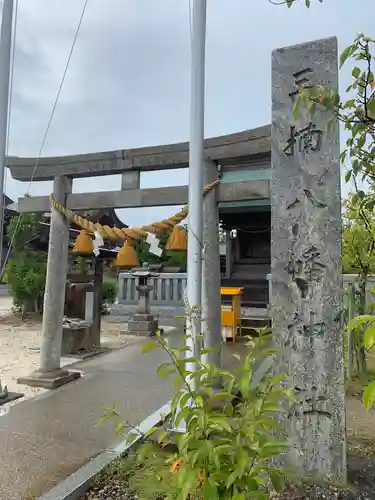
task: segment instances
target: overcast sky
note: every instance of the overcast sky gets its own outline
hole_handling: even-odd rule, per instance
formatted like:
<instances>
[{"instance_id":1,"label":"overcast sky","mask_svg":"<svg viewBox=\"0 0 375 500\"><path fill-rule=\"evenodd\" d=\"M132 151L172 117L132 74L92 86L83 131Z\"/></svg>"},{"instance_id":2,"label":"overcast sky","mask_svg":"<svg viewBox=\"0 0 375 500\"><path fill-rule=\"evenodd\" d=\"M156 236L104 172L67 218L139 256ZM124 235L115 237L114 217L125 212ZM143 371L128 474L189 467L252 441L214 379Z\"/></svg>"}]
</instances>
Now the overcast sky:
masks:
<instances>
[{"instance_id":1,"label":"overcast sky","mask_svg":"<svg viewBox=\"0 0 375 500\"><path fill-rule=\"evenodd\" d=\"M189 140L189 85L190 63L189 0L90 0L43 155L62 155L164 144ZM206 100L206 137L241 131L270 123L270 72L271 52L274 48L330 36L337 36L342 51L360 31L373 35L373 0L324 0L322 5L316 0L308 11L301 0L292 9L272 5L266 0L208 0L207 27ZM19 10L10 132L10 154L21 156L37 156L83 5L83 0L19 0ZM117 211L124 222L133 225L144 223L172 214L173 206L154 209L133 209ZM142 174L141 187L187 184L188 171ZM120 180L118 176L75 181L74 192L120 189ZM6 190L12 200L24 194L29 186L15 181L8 174ZM34 183L30 194L49 194L51 187L48 183ZM341 74L342 91L347 85L350 73L348 69Z\"/></svg>"}]
</instances>

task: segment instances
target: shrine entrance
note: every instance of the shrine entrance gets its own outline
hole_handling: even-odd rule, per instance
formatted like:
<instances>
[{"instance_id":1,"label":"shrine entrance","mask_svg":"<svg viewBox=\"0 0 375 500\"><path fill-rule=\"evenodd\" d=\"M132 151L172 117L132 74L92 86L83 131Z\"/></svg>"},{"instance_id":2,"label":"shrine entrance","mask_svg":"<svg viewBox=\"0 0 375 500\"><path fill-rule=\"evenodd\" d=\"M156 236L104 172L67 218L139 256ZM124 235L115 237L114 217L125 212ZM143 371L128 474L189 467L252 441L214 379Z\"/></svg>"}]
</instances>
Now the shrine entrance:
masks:
<instances>
[{"instance_id":1,"label":"shrine entrance","mask_svg":"<svg viewBox=\"0 0 375 500\"><path fill-rule=\"evenodd\" d=\"M267 276L270 272L271 252L271 216L269 200L254 200L253 202L229 207L220 208L220 220L226 235L225 255L222 255L222 286L239 287L244 287L244 293L242 303L244 307L257 307L265 308L268 304L268 283Z\"/></svg>"}]
</instances>

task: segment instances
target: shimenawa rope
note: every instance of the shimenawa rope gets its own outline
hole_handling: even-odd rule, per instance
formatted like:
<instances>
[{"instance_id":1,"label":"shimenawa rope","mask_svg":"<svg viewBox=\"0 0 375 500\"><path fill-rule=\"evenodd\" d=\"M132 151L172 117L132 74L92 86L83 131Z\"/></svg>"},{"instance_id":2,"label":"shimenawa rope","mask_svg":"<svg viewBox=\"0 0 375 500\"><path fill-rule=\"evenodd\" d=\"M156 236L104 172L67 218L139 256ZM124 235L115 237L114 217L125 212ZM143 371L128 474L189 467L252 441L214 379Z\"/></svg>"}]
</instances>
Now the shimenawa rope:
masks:
<instances>
[{"instance_id":1,"label":"shimenawa rope","mask_svg":"<svg viewBox=\"0 0 375 500\"><path fill-rule=\"evenodd\" d=\"M119 228L92 222L80 216L54 199L53 194L50 197L52 207L67 219L82 228L92 233L97 232L104 238L117 241L120 240L134 240L138 241L147 236L148 233L157 234L166 231L172 231L173 227L183 221L188 216L188 206L183 207L179 212L164 220L139 227ZM207 194L219 184L220 180L218 179L213 182L205 186L203 190L203 196Z\"/></svg>"}]
</instances>

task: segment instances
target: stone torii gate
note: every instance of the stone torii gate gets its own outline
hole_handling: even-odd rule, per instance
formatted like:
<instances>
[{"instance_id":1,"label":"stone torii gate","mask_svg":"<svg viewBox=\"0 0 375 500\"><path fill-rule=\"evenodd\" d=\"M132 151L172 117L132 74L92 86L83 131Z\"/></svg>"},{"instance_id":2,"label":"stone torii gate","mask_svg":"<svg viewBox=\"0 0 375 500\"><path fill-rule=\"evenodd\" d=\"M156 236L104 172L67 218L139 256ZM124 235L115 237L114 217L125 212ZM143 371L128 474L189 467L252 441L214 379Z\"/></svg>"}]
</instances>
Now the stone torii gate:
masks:
<instances>
[{"instance_id":1,"label":"stone torii gate","mask_svg":"<svg viewBox=\"0 0 375 500\"><path fill-rule=\"evenodd\" d=\"M40 159L35 173L32 178L36 159L30 158L9 157L7 163L13 178L22 182L39 181L53 181L53 193L55 200L75 211L84 211L94 209L148 207L182 205L188 203L188 186L181 186L140 189L140 172L188 168L188 143L171 145L70 156L45 158ZM30 385L48 388L55 388L79 377L79 374L61 369L60 363L66 275L67 269L69 223L59 212L52 210L43 319L40 368L21 381ZM218 203L242 202L254 199L265 199L270 197L268 180L247 180L239 182L224 182L204 197L204 249L202 311L203 322L202 327L206 347L216 347L216 353L211 355L210 362L221 363L220 260L218 230L219 219ZM222 176L227 169L253 159L270 158L270 126L252 130L205 140L205 155L204 174L206 184L216 179L219 171ZM72 194L73 178L86 178L118 174L123 175L119 191ZM47 212L51 210L49 196L19 198L18 205L20 212Z\"/></svg>"},{"instance_id":2,"label":"stone torii gate","mask_svg":"<svg viewBox=\"0 0 375 500\"><path fill-rule=\"evenodd\" d=\"M222 182L204 199L204 256L203 331L206 346L219 347L214 362L220 362L220 277L218 239L218 203L270 199L270 181L251 178L254 162L266 159L272 163L271 205L272 281L271 316L275 342L279 348L277 371L288 374L290 385L296 395L296 404L291 407L285 423L290 446L284 458L303 473L314 473L318 479L346 481L345 403L343 357L342 308L340 159L339 123L324 106L318 105L313 119L303 109L299 117L292 117L293 102L302 87L328 86L338 91L338 68L337 39L331 38L274 50L272 57L272 127L266 127L205 141L205 163L206 183L217 177L217 168L223 173ZM147 189L140 189L140 172L188 167L188 143L173 145L58 158L45 158L40 161L34 180L54 180L54 199L75 210L187 204L188 186ZM61 337L68 244L68 222L58 213L52 210L40 370L30 375L29 384L55 387L78 375L68 374L60 368ZM122 173L122 178L121 191L105 193L71 194L72 178ZM8 162L13 178L22 181L30 181L36 159L10 158ZM49 197L22 198L19 203L21 212L50 211ZM225 178L225 174L244 163L240 183L237 175Z\"/></svg>"}]
</instances>

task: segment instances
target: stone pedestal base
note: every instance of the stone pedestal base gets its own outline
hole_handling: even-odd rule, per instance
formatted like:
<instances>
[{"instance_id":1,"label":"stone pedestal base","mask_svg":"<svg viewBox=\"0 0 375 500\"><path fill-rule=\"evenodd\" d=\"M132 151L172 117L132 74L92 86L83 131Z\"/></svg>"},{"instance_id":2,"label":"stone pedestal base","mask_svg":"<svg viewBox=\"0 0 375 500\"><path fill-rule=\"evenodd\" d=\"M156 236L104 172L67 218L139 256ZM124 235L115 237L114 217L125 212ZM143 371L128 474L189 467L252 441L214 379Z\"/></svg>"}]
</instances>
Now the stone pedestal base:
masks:
<instances>
[{"instance_id":1,"label":"stone pedestal base","mask_svg":"<svg viewBox=\"0 0 375 500\"><path fill-rule=\"evenodd\" d=\"M0 398L0 406L1 406L12 401L14 401L24 396L25 395L21 393L9 392L6 398Z\"/></svg>"},{"instance_id":2,"label":"stone pedestal base","mask_svg":"<svg viewBox=\"0 0 375 500\"><path fill-rule=\"evenodd\" d=\"M128 334L134 334L140 336L155 336L158 326L158 322L154 318L153 314L147 314L135 313L131 318L128 323Z\"/></svg>"},{"instance_id":3,"label":"stone pedestal base","mask_svg":"<svg viewBox=\"0 0 375 500\"><path fill-rule=\"evenodd\" d=\"M102 346L98 347L94 347L90 349L82 350L78 351L78 352L67 355L65 355L62 357L69 358L77 359L81 360L85 360L92 357L107 353L112 350L110 347Z\"/></svg>"},{"instance_id":4,"label":"stone pedestal base","mask_svg":"<svg viewBox=\"0 0 375 500\"><path fill-rule=\"evenodd\" d=\"M18 378L17 383L20 384L24 384L33 387L39 387L47 389L54 389L59 387L79 378L81 376L79 372L69 372L65 370L61 369L47 372L38 370L33 372L27 377Z\"/></svg>"}]
</instances>

